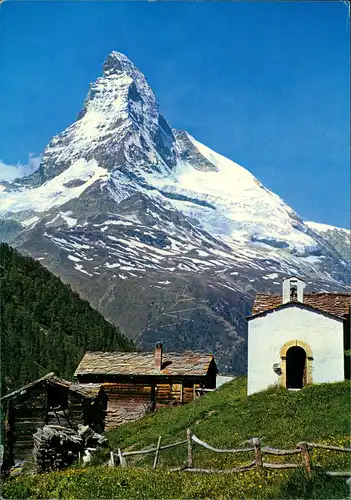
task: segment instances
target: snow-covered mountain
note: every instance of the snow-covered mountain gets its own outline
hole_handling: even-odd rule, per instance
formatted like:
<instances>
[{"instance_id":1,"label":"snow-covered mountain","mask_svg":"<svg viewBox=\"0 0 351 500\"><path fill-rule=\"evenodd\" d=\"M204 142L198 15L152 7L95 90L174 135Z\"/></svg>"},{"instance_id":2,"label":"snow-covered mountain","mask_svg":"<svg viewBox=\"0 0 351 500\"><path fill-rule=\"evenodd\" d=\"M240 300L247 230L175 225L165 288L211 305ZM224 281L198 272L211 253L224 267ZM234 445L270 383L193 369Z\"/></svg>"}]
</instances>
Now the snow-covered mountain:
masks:
<instances>
[{"instance_id":1,"label":"snow-covered mountain","mask_svg":"<svg viewBox=\"0 0 351 500\"><path fill-rule=\"evenodd\" d=\"M349 282L349 263L346 253L314 223L306 223L278 196L268 190L246 169L201 144L185 131L172 130L160 113L156 98L144 76L123 53L112 52L105 61L102 77L91 85L82 110L73 124L51 140L44 152L39 170L27 178L4 184L0 196L0 230L6 239L38 259L76 289L108 318L120 326L144 348L160 338L170 348L212 349L225 367L239 372L245 369L245 320L255 291L278 290L282 279L291 274L303 276L311 288L328 291L347 289Z\"/></svg>"}]
</instances>

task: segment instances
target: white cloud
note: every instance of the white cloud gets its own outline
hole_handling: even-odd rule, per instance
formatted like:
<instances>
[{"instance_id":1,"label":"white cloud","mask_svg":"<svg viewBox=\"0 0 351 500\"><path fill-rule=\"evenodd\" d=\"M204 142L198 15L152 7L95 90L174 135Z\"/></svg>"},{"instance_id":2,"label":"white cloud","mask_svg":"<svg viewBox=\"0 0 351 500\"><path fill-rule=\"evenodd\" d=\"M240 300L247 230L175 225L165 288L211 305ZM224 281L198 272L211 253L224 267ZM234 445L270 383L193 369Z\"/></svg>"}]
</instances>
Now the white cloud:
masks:
<instances>
[{"instance_id":1,"label":"white cloud","mask_svg":"<svg viewBox=\"0 0 351 500\"><path fill-rule=\"evenodd\" d=\"M17 163L16 165L11 165L7 164L0 159L0 179L2 180L9 181L26 176L34 172L39 168L41 159L40 155L38 156L33 153L30 153L28 163L26 164Z\"/></svg>"}]
</instances>

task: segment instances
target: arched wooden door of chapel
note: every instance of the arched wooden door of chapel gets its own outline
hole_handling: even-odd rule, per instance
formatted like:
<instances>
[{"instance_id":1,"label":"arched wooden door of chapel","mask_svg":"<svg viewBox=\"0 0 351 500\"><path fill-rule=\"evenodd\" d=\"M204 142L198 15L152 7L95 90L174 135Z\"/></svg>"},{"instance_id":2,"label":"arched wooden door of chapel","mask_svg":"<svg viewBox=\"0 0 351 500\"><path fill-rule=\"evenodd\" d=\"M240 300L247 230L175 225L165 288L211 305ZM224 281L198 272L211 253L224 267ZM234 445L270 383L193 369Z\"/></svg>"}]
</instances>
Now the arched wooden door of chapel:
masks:
<instances>
[{"instance_id":1,"label":"arched wooden door of chapel","mask_svg":"<svg viewBox=\"0 0 351 500\"><path fill-rule=\"evenodd\" d=\"M286 388L297 389L302 388L306 383L306 376L307 372L306 367L306 352L302 347L298 346L292 346L287 350L286 357Z\"/></svg>"}]
</instances>

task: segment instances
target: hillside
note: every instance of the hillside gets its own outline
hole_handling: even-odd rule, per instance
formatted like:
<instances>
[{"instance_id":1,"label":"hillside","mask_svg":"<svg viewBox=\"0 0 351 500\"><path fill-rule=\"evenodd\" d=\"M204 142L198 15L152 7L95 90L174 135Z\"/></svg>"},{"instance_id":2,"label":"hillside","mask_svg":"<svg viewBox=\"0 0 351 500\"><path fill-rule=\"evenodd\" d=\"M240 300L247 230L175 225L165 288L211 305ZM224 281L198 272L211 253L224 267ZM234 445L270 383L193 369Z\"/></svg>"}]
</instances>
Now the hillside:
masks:
<instances>
[{"instance_id":1,"label":"hillside","mask_svg":"<svg viewBox=\"0 0 351 500\"><path fill-rule=\"evenodd\" d=\"M274 388L246 397L246 378L238 378L216 391L185 406L160 410L156 413L131 424L122 426L108 433L110 446L115 449L119 447L124 450L130 447L137 449L156 444L158 436L162 434L164 444L184 439L185 435L188 427L201 439L218 448L236 447L249 438L257 436L263 438L263 444L280 448L293 448L300 440L313 441L320 440L336 444L349 436L349 426L350 382L331 384L323 384L307 387L300 391L294 392L279 388ZM224 467L231 463L231 457L225 454L216 454L212 457L210 451L199 449L194 452L199 459L198 465ZM178 448L170 450L168 455L164 453L162 458L164 465L178 465L177 460L181 463L184 458L184 450Z\"/></svg>"},{"instance_id":2,"label":"hillside","mask_svg":"<svg viewBox=\"0 0 351 500\"><path fill-rule=\"evenodd\" d=\"M124 425L108 433L109 445L112 449L133 450L154 446L161 434L163 445L184 439L188 427L201 439L218 448L242 447L247 439L254 436L260 437L263 444L291 450L301 440L344 446L350 446L349 426L350 381L312 386L296 392L275 388L246 397L246 379L241 378L185 406L161 410L136 422ZM6 498L220 498L326 498L347 498L348 488L344 479L330 478L315 469L310 479L300 470L271 471L260 474L255 471L232 475L204 475L181 472L168 473L168 469L185 463L187 454L186 446L163 451L160 455L160 470L155 472L150 469L153 457L128 459L130 468L122 470L118 467L92 466L86 469L75 468L59 473L51 473L41 477L39 483L35 476L22 477L6 483L3 492ZM253 453L237 455L216 454L195 444L194 449L194 467L225 468L250 462ZM350 470L350 457L346 454L315 449L311 454L313 464L320 464L327 470ZM287 457L269 457L269 461L299 461L300 457L295 455ZM99 462L106 462L109 454L108 450L99 456Z\"/></svg>"},{"instance_id":3,"label":"hillside","mask_svg":"<svg viewBox=\"0 0 351 500\"><path fill-rule=\"evenodd\" d=\"M1 372L2 394L15 389L51 371L60 376L70 378L86 349L115 350L131 350L131 344L118 329L107 322L97 311L93 310L87 302L83 300L58 278L54 276L38 262L29 257L25 257L6 244L0 245L1 268Z\"/></svg>"}]
</instances>

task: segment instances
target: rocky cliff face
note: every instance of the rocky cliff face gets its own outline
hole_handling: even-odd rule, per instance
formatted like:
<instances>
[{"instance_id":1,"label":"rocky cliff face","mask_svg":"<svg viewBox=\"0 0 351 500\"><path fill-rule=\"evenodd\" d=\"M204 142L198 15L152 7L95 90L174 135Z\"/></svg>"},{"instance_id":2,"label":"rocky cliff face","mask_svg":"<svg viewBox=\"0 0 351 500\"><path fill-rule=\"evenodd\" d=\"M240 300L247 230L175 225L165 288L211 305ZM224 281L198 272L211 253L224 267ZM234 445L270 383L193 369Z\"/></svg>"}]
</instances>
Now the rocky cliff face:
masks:
<instances>
[{"instance_id":1,"label":"rocky cliff face","mask_svg":"<svg viewBox=\"0 0 351 500\"><path fill-rule=\"evenodd\" d=\"M51 140L44 152L39 170L25 179L6 185L0 195L4 233L21 250L35 257L76 289L110 320L118 325L144 348L149 348L157 340L163 340L169 349L211 350L217 355L221 369L242 373L245 369L245 317L249 312L255 291L279 291L282 278L293 274L303 277L311 289L330 291L347 289L349 276L347 260L343 249L310 223L306 223L275 194L269 191L246 169L204 146L184 131L172 130L160 113L155 96L142 73L122 54L113 51L105 61L102 77L92 84L76 122Z\"/></svg>"},{"instance_id":2,"label":"rocky cliff face","mask_svg":"<svg viewBox=\"0 0 351 500\"><path fill-rule=\"evenodd\" d=\"M351 258L351 233L350 229L346 229L332 226L325 224L317 223L308 221L304 223L316 233L319 235L334 248L336 249L341 256L346 262L350 262Z\"/></svg>"}]
</instances>

